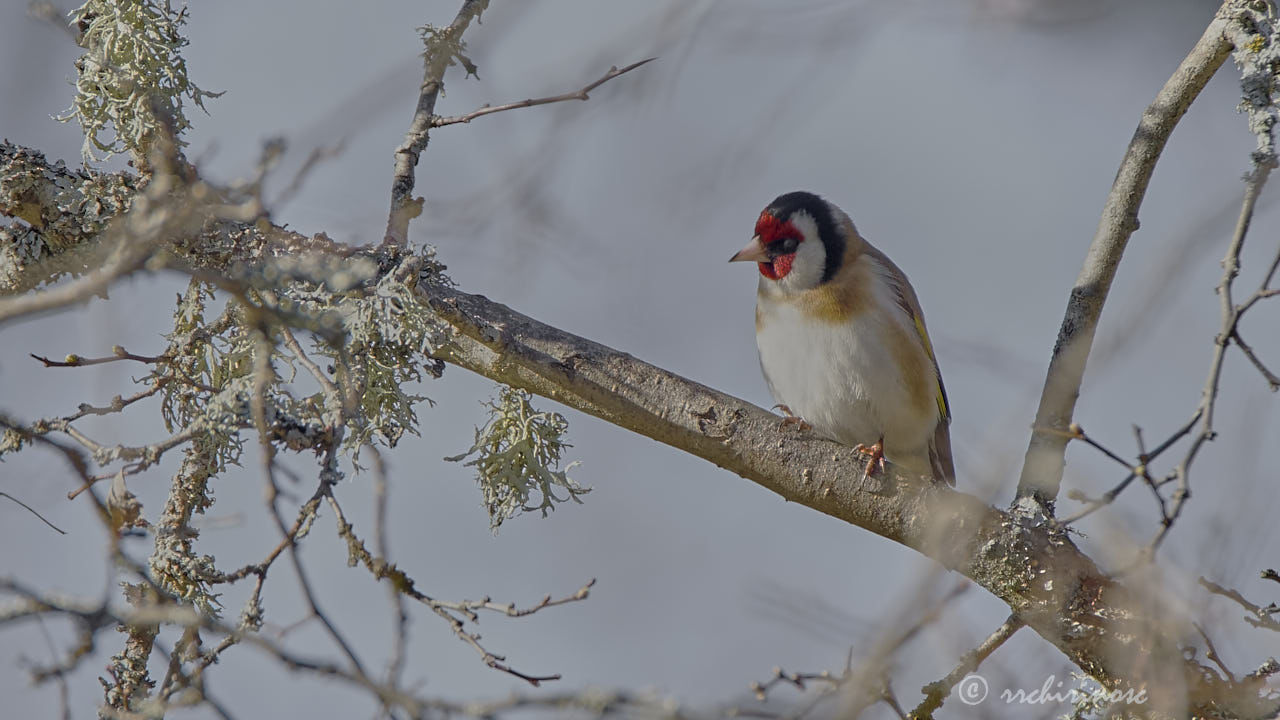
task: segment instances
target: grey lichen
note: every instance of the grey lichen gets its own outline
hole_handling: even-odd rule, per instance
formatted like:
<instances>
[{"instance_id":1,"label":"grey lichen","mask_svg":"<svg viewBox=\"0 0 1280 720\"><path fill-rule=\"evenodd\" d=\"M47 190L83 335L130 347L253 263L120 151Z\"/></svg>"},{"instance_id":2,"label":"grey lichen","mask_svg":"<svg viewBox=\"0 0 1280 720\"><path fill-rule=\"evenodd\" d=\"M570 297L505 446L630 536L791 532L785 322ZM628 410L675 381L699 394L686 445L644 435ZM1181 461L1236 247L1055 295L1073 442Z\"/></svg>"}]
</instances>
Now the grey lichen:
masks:
<instances>
[{"instance_id":1,"label":"grey lichen","mask_svg":"<svg viewBox=\"0 0 1280 720\"><path fill-rule=\"evenodd\" d=\"M467 452L445 459L455 462L476 456L464 464L475 468L492 529L496 531L504 521L522 512L540 511L544 517L559 503L571 500L580 503L579 496L591 490L578 484L566 473L577 463L572 463L563 470L558 469L563 449L570 446L563 441L568 422L558 413L539 411L531 406L529 393L503 385L496 401L487 402L491 416L484 427L477 428L475 442ZM541 501L534 506L529 498L536 492ZM565 493L564 498L555 495L557 487Z\"/></svg>"},{"instance_id":2,"label":"grey lichen","mask_svg":"<svg viewBox=\"0 0 1280 720\"><path fill-rule=\"evenodd\" d=\"M20 293L69 275L77 275L100 265L102 252L96 241L109 222L129 208L137 189L137 179L125 173L92 173L68 168L63 162L49 163L42 153L0 141L0 214L16 218L16 222L0 229L0 293Z\"/></svg>"},{"instance_id":3,"label":"grey lichen","mask_svg":"<svg viewBox=\"0 0 1280 720\"><path fill-rule=\"evenodd\" d=\"M1280 28L1271 3L1242 4L1239 8L1230 32L1234 48L1233 57L1241 72L1242 99L1238 109L1247 114L1249 129L1256 136L1257 146L1252 157L1255 167L1275 168L1278 158L1275 137L1275 127L1280 118Z\"/></svg>"}]
</instances>

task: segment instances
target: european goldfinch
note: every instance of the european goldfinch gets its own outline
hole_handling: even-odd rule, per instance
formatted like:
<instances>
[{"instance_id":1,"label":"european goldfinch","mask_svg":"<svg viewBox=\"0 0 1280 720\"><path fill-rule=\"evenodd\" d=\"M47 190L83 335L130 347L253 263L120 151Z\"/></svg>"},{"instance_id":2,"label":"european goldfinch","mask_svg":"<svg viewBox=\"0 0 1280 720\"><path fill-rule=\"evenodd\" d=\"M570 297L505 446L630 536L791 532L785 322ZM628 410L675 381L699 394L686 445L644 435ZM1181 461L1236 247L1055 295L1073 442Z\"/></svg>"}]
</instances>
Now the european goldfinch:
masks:
<instances>
[{"instance_id":1,"label":"european goldfinch","mask_svg":"<svg viewBox=\"0 0 1280 720\"><path fill-rule=\"evenodd\" d=\"M809 192L792 192L780 196L760 213L751 242L730 260L757 262L760 274L755 319L760 362L768 387L787 417L811 426L820 435L859 448L872 456L867 472L884 456L904 469L955 485L955 475L949 436L950 408L918 299L906 275L885 255L864 239L841 208Z\"/></svg>"}]
</instances>

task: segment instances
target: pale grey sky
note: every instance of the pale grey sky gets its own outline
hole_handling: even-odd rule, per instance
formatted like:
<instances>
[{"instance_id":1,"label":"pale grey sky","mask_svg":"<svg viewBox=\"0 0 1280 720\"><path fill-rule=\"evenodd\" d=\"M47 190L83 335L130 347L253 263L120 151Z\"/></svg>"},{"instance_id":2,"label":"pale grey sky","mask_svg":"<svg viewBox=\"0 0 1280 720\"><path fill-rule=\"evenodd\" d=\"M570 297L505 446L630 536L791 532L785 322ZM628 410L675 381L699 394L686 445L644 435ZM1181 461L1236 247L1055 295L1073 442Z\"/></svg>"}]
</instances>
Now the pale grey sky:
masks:
<instances>
[{"instance_id":1,"label":"pale grey sky","mask_svg":"<svg viewBox=\"0 0 1280 720\"><path fill-rule=\"evenodd\" d=\"M1206 26L1214 2L1093 2L1076 18L1035 13L1050 2L618 2L497 0L466 38L481 80L449 75L440 113L575 89L614 66L657 55L660 60L598 89L589 102L522 110L435 131L418 171L427 211L411 235L434 244L460 287L764 406L772 404L757 367L752 322L756 275L724 260L746 242L758 210L780 192L806 188L831 198L910 275L928 318L954 409L953 436L960 488L1002 505L1010 500L1053 340L1115 170L1141 111ZM749 700L748 685L780 665L791 670L839 669L849 648L866 649L922 590L940 594L960 580L904 548L779 498L705 462L570 411L573 475L595 491L545 520L522 516L491 535L470 470L439 459L467 448L492 384L455 368L421 390L439 403L419 410L422 432L390 453L393 558L431 595L534 602L599 578L590 600L518 620L484 617L484 641L524 672L564 674L548 691L595 686L659 689L696 705ZM451 21L457 1L385 0L373 3L225 0L192 7L186 56L193 81L226 94L192 116L189 152L215 180L247 176L265 138L285 137L295 165L313 148L346 140L342 155L320 166L275 220L356 244L380 240L388 201L392 152L406 130L421 74L416 25ZM1214 288L1253 142L1238 114L1235 70L1226 66L1178 128L1158 169L1101 327L1076 418L1091 434L1132 452L1132 423L1158 439L1191 416L1204 380L1219 316ZM1161 555L1176 587L1203 575L1269 601L1256 572L1280 564L1275 486L1280 414L1262 379L1233 352L1223 392L1220 437L1197 462L1193 498ZM160 348L178 280L140 276L76 312L5 327L0 336L0 410L32 419L130 392L133 367L44 370L25 355L105 354L116 342L143 354ZM15 505L0 502L0 572L49 588L97 596L104 590L102 532L84 505L64 499L75 482L52 456L28 452L0 463L0 486L71 532L57 537ZM68 106L76 47L55 29L24 17L23 1L9 0L0 9L0 135L75 163L79 129L48 119ZM210 689L240 715L371 716L363 694L284 672L249 648L231 651L210 676ZM350 567L326 511L302 551L324 604L371 666L386 661L385 589ZM424 681L422 692L458 699L537 691L487 668L434 617L413 608L409 677ZM906 705L1005 618L1007 607L974 588L907 650L894 686ZM261 513L262 479L249 468L222 476L200 546L228 567L257 560L276 539ZM53 715L55 686L30 687L21 663L52 657L36 625L0 631L0 695L15 718ZM1159 529L1147 490L1132 488L1115 507L1081 524L1081 547L1104 563ZM1045 643L1026 632L988 661L992 678L1030 689L1069 666ZM1207 621L1232 668L1250 670L1270 652L1221 602ZM1098 495L1121 477L1087 447L1070 449L1067 487ZM101 696L94 679L117 647L108 636L71 681L73 717L90 717ZM1278 233L1274 200L1264 199L1244 260L1248 288ZM282 566L265 594L269 621L278 628L302 612L291 574ZM1276 309L1261 310L1245 329L1256 350L1280 365ZM140 441L160 431L145 409L129 423L91 426L104 441ZM369 479L352 475L340 490L358 529L371 527ZM168 487L164 468L129 483L154 515ZM947 716L1025 717L1025 708L989 704L972 711L950 700ZM314 627L289 635L299 652L335 654ZM247 587L226 593L226 615L237 615ZM61 648L69 645L67 627L50 623ZM1205 603L1203 592L1186 590L1187 604ZM291 464L310 478L305 457Z\"/></svg>"}]
</instances>

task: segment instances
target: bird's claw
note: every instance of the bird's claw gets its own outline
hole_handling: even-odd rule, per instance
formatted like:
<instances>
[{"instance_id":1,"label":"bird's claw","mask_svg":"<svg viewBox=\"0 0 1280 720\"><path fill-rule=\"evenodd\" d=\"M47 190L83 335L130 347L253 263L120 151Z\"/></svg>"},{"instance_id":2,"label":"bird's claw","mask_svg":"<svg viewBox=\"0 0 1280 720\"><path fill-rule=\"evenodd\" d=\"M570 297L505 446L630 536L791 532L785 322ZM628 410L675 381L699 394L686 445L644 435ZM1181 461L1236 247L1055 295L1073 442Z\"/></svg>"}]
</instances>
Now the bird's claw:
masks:
<instances>
[{"instance_id":1,"label":"bird's claw","mask_svg":"<svg viewBox=\"0 0 1280 720\"><path fill-rule=\"evenodd\" d=\"M779 427L798 426L799 431L806 431L811 429L811 425L802 418L794 414L786 404L778 404L772 408L780 411L784 416Z\"/></svg>"},{"instance_id":2,"label":"bird's claw","mask_svg":"<svg viewBox=\"0 0 1280 720\"><path fill-rule=\"evenodd\" d=\"M886 468L886 464L883 445L883 439L870 446L859 443L854 448L855 451L867 456L868 460L863 475L864 480L870 477L877 468L880 472L884 472Z\"/></svg>"}]
</instances>

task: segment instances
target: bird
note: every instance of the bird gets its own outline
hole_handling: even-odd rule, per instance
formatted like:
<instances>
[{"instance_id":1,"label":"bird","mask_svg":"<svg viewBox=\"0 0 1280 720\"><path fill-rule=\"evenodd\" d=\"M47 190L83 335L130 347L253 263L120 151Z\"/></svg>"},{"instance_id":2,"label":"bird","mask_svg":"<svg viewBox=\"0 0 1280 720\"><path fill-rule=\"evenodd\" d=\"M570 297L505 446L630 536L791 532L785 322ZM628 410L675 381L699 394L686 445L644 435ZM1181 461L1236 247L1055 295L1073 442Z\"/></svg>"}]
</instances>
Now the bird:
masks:
<instances>
[{"instance_id":1,"label":"bird","mask_svg":"<svg viewBox=\"0 0 1280 720\"><path fill-rule=\"evenodd\" d=\"M811 192L795 191L778 196L759 214L751 241L729 261L756 261L760 273L755 314L756 338L762 372L786 424L800 424L827 438L854 447L869 457L864 477L888 460L903 470L955 486L955 472L949 436L951 409L918 297L904 272L859 233L849 216L836 205Z\"/></svg>"}]
</instances>

